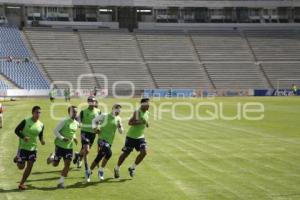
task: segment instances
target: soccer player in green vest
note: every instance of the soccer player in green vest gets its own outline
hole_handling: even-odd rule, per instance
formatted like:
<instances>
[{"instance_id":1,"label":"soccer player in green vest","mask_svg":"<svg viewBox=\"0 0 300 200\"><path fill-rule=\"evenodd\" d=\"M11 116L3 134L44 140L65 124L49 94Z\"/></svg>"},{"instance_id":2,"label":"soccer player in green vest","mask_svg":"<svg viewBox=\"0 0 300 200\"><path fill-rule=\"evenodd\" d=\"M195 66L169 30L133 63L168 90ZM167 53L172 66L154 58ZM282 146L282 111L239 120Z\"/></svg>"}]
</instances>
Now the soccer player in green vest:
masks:
<instances>
[{"instance_id":1,"label":"soccer player in green vest","mask_svg":"<svg viewBox=\"0 0 300 200\"><path fill-rule=\"evenodd\" d=\"M64 188L64 180L67 176L69 171L70 166L73 156L73 143L77 144L78 142L76 137L76 133L79 127L79 123L76 119L77 113L77 107L75 106L71 106L68 108L68 112L69 116L59 122L57 126L54 131L55 137L55 155L51 154L47 160L48 164L52 163L54 167L58 166L61 159L63 158L64 162L64 167L61 173L61 177L57 186L59 188Z\"/></svg>"},{"instance_id":2,"label":"soccer player in green vest","mask_svg":"<svg viewBox=\"0 0 300 200\"><path fill-rule=\"evenodd\" d=\"M50 89L49 95L50 101L53 102L54 102L55 98L55 92L53 88L51 91Z\"/></svg>"},{"instance_id":3,"label":"soccer player in green vest","mask_svg":"<svg viewBox=\"0 0 300 200\"><path fill-rule=\"evenodd\" d=\"M298 89L296 85L294 84L293 83L292 88L293 93L296 97Z\"/></svg>"},{"instance_id":4,"label":"soccer player in green vest","mask_svg":"<svg viewBox=\"0 0 300 200\"><path fill-rule=\"evenodd\" d=\"M39 138L41 144L45 146L45 140L44 142L43 135L44 127L43 123L39 120L41 112L41 108L38 106L34 106L32 109L32 117L25 119L17 126L15 130L15 134L19 137L19 154L17 162L17 165L20 170L22 170L25 168L22 178L19 185L19 189L21 190L25 190L26 188L24 184L30 174L35 161L36 161L37 155L37 138ZM26 161L27 162L26 169L25 167Z\"/></svg>"},{"instance_id":5,"label":"soccer player in green vest","mask_svg":"<svg viewBox=\"0 0 300 200\"><path fill-rule=\"evenodd\" d=\"M104 180L104 169L108 161L111 157L112 155L111 146L113 143L115 137L115 133L118 128L118 130L121 135L124 131L120 116L119 115L121 111L121 105L119 104L115 104L112 108L112 112L110 113L105 113L97 116L93 121L93 128L96 134L100 134L98 136L98 146L99 148L98 153L90 168L91 171L96 167L101 160L102 160L101 166L98 172L98 176L100 181Z\"/></svg>"},{"instance_id":6,"label":"soccer player in green vest","mask_svg":"<svg viewBox=\"0 0 300 200\"><path fill-rule=\"evenodd\" d=\"M94 96L90 96L87 100L89 105L88 108L85 109L80 112L80 117L79 117L81 124L81 137L82 147L80 153L76 153L73 161L74 165L76 162L79 169L81 165L81 160L84 159L85 171L85 176L88 183L89 181L90 171L88 163L88 155L90 151L92 145L93 145L96 135L92 127L92 120L100 114L100 110L95 107L96 105L96 99Z\"/></svg>"},{"instance_id":7,"label":"soccer player in green vest","mask_svg":"<svg viewBox=\"0 0 300 200\"><path fill-rule=\"evenodd\" d=\"M65 100L66 102L71 100L70 95L71 95L70 92L70 88L66 88L65 90L64 88L64 94Z\"/></svg>"},{"instance_id":8,"label":"soccer player in green vest","mask_svg":"<svg viewBox=\"0 0 300 200\"><path fill-rule=\"evenodd\" d=\"M114 174L115 178L119 178L120 177L119 170L120 172L120 167L124 161L133 150L134 149L140 152L136 158L134 163L128 168L129 174L132 178L134 176L136 167L141 163L147 154L147 145L144 134L145 128L149 127L148 121L149 117L149 100L148 98L145 98L141 99L141 104L140 108L136 111L135 111L133 115L130 119L128 124L131 126L128 131L125 143L125 145L122 150L123 152L120 156L117 165L114 170Z\"/></svg>"}]
</instances>

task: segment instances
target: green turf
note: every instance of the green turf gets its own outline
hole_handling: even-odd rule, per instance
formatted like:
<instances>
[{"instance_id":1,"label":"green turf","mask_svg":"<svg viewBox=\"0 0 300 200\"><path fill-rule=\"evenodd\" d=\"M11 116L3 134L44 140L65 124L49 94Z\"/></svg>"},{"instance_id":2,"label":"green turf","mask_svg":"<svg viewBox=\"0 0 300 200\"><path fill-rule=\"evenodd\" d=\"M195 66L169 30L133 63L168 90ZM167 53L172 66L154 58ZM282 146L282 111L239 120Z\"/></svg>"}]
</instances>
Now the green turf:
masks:
<instances>
[{"instance_id":1,"label":"green turf","mask_svg":"<svg viewBox=\"0 0 300 200\"><path fill-rule=\"evenodd\" d=\"M112 199L133 200L138 199L189 200L212 199L216 200L229 199L251 199L255 200L272 199L300 199L300 102L298 97L266 97L262 98L246 97L239 98L217 98L208 102L223 102L225 108L223 112L227 115L233 115L236 111L235 106L238 102L245 103L251 101L255 101L263 103L265 107L265 118L260 121L235 120L231 121L220 120L202 121L194 119L183 121L172 119L170 113L164 112L160 120L156 120L155 109L151 109L150 129L146 133L149 146L149 154L145 161L138 167L136 177L131 179L126 170L137 154L133 153L124 164L121 169L121 180L114 180L112 170L116 163L124 141L125 135L117 135L112 148L113 156L109 162L105 172L106 181L99 183L94 173L91 184L84 183L84 171L73 168L65 182L67 189L57 191L56 186L62 166L55 168L46 164L46 157L54 150L53 139L54 141L53 130L57 122L49 117L50 103L44 99L32 99L6 103L5 124L4 128L0 130L0 200L13 199L28 199L32 200L65 198L74 200L85 199ZM16 189L23 171L18 171L12 160L16 152L18 140L13 131L15 127L24 117L29 116L31 107L37 104L43 108L41 120L45 123L46 146L39 146L38 155L38 160L35 164L32 174L26 184L29 186L28 191L20 192ZM152 100L155 105L168 102L188 102L194 104L208 100L194 99L166 100ZM100 102L111 105L116 101L121 102L136 103L138 99L127 100L105 99ZM176 110L176 116L187 116L188 108L184 106L178 106ZM55 114L59 116L65 116L66 108L62 106L55 109ZM95 157L96 151L94 147L90 156L90 160ZM82 102L78 99L71 102L76 105ZM122 113L123 118L129 117L129 113ZM126 128L128 129L127 120L123 120ZM163 108L171 108L171 104ZM205 113L202 108L199 113Z\"/></svg>"}]
</instances>

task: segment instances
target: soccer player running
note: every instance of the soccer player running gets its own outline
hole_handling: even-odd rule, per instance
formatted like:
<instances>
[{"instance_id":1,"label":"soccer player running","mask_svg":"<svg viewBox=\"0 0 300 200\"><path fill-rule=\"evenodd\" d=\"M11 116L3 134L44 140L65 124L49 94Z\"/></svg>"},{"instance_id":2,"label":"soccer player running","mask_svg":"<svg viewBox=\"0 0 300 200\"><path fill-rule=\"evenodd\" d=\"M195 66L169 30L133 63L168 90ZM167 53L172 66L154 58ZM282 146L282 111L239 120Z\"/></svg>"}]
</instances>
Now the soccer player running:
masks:
<instances>
[{"instance_id":1,"label":"soccer player running","mask_svg":"<svg viewBox=\"0 0 300 200\"><path fill-rule=\"evenodd\" d=\"M140 152L136 158L134 163L128 168L129 174L132 178L135 174L135 172L137 165L141 163L147 154L147 145L145 139L144 133L146 126L148 129L149 125L148 123L149 113L149 99L147 98L142 98L140 104L141 102L141 104L140 108L136 111L135 111L133 115L130 119L128 124L131 126L128 131L125 143L125 145L122 150L123 152L120 156L117 165L114 170L114 174L115 178L119 178L120 176L120 167L124 161L134 149L135 149Z\"/></svg>"},{"instance_id":2,"label":"soccer player running","mask_svg":"<svg viewBox=\"0 0 300 200\"><path fill-rule=\"evenodd\" d=\"M23 170L25 168L23 175L19 185L19 189L21 190L25 190L26 188L24 184L30 174L35 161L36 161L37 155L37 138L39 138L41 144L45 146L45 140L44 142L43 135L44 127L43 123L39 120L41 112L41 108L38 106L34 106L32 109L32 117L25 119L16 127L15 131L16 135L20 138L19 143L19 154L17 162L17 165L20 170ZM27 161L27 164L26 169L25 166L25 165Z\"/></svg>"},{"instance_id":3,"label":"soccer player running","mask_svg":"<svg viewBox=\"0 0 300 200\"><path fill-rule=\"evenodd\" d=\"M54 130L55 138L56 136L55 143L55 154L50 154L50 155L47 160L48 164L52 163L53 166L56 167L58 166L61 159L62 157L64 161L64 167L61 173L61 178L60 176L59 182L57 186L59 188L64 188L64 180L68 175L69 170L70 166L73 156L73 143L77 144L78 142L76 137L76 133L79 127L79 123L76 119L77 113L77 107L75 106L70 106L68 109L68 114L70 115L61 121L60 121L56 128Z\"/></svg>"},{"instance_id":4,"label":"soccer player running","mask_svg":"<svg viewBox=\"0 0 300 200\"><path fill-rule=\"evenodd\" d=\"M295 97L297 94L298 89L296 85L294 83L292 86L292 90Z\"/></svg>"},{"instance_id":5,"label":"soccer player running","mask_svg":"<svg viewBox=\"0 0 300 200\"><path fill-rule=\"evenodd\" d=\"M119 115L121 111L121 105L117 104L115 104L112 108L112 112L99 115L93 120L93 128L96 134L99 134L98 139L98 146L99 148L98 153L90 168L91 171L96 167L101 160L102 160L101 166L98 172L98 176L100 181L104 180L104 169L109 159L111 158L112 154L111 147L115 137L115 133L118 128L118 130L121 135L124 131L120 116Z\"/></svg>"},{"instance_id":6,"label":"soccer player running","mask_svg":"<svg viewBox=\"0 0 300 200\"><path fill-rule=\"evenodd\" d=\"M100 114L100 110L96 108L95 107L96 103L96 99L94 96L90 96L87 100L89 105L88 108L87 108L80 112L80 117L79 117L81 124L81 137L82 147L80 153L76 153L73 162L75 165L77 162L77 167L80 168L82 159L84 159L85 173L86 181L88 182L91 180L88 178L90 175L90 171L88 163L88 155L90 151L92 145L93 145L96 135L93 129L92 128L92 120Z\"/></svg>"},{"instance_id":7,"label":"soccer player running","mask_svg":"<svg viewBox=\"0 0 300 200\"><path fill-rule=\"evenodd\" d=\"M55 98L55 92L53 88L49 93L50 102L54 102Z\"/></svg>"}]
</instances>

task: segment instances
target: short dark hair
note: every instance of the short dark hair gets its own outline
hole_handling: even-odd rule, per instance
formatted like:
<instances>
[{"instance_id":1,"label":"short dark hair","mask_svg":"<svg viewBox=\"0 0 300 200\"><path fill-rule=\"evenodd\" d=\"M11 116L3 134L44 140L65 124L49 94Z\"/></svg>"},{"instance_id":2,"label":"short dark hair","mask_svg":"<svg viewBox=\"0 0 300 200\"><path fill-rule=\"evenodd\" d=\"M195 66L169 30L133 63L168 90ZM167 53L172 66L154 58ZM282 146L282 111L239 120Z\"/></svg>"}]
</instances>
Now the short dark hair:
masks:
<instances>
[{"instance_id":1,"label":"short dark hair","mask_svg":"<svg viewBox=\"0 0 300 200\"><path fill-rule=\"evenodd\" d=\"M36 111L41 109L40 106L34 106L32 109L32 113L34 113Z\"/></svg>"},{"instance_id":2,"label":"short dark hair","mask_svg":"<svg viewBox=\"0 0 300 200\"><path fill-rule=\"evenodd\" d=\"M68 113L70 113L70 111L76 109L78 107L76 106L72 106L68 107Z\"/></svg>"},{"instance_id":3,"label":"short dark hair","mask_svg":"<svg viewBox=\"0 0 300 200\"><path fill-rule=\"evenodd\" d=\"M140 102L141 103L146 103L150 101L150 99L148 98L142 98Z\"/></svg>"}]
</instances>

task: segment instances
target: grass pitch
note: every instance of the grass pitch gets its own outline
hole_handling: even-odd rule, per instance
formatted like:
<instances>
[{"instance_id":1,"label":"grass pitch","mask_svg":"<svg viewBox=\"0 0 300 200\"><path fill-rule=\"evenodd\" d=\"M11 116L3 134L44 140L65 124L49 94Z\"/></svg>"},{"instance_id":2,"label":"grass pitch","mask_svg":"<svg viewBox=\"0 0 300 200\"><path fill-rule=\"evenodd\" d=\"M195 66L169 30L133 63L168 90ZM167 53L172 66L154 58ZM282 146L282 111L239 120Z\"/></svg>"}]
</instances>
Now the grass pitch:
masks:
<instances>
[{"instance_id":1,"label":"grass pitch","mask_svg":"<svg viewBox=\"0 0 300 200\"><path fill-rule=\"evenodd\" d=\"M175 103L186 102L191 104L192 108L182 105L174 106L176 117L186 117L190 115L191 109L195 109L198 102L206 102L223 103L225 115L232 116L237 112L236 103L260 102L265 106L264 119L259 121L249 121L244 119L231 121L219 119L204 121L197 120L196 113L206 115L204 108L213 111L213 107L205 106L191 114L191 118L187 120L174 119L169 112L157 113L153 107L151 111L150 128L145 132L149 148L149 153L145 160L137 169L136 175L132 180L128 175L127 168L134 160L136 152L127 159L121 169L121 178L117 180L113 179L113 170L124 143L125 135L117 134L112 149L113 155L105 171L105 181L100 183L96 176L95 169L91 183L84 183L84 169L78 170L74 165L65 182L66 190L56 189L57 182L62 168L62 163L56 168L46 164L46 159L49 154L54 151L54 139L53 130L58 122L50 117L51 103L46 99L29 99L3 103L6 108L4 119L4 128L0 130L0 200L21 199L39 200L44 199L54 200L62 198L76 200L82 199L131 200L139 199L152 200L191 200L212 199L216 200L229 199L251 199L255 200L274 199L300 199L300 99L296 97L265 97L261 98L247 97L228 97L211 100L191 99L175 99L153 100L152 103L158 106L168 102ZM46 145L38 147L38 159L27 182L28 190L20 192L16 189L22 174L12 161L17 149L18 140L13 128L25 117L29 116L33 105L39 105L43 108L41 120L45 125L45 135ZM138 99L123 100L117 99L102 99L101 103L111 106L115 102L137 103ZM66 106L61 105L54 108L54 116L61 117L66 116ZM127 106L122 107L130 111L121 114L126 129L128 129L127 119L133 111ZM94 146L88 160L92 162L96 154L96 144ZM74 99L70 102L76 106L85 101ZM165 104L164 109L172 109L172 104ZM62 99L55 102L64 102ZM75 150L80 150L78 145Z\"/></svg>"}]
</instances>

